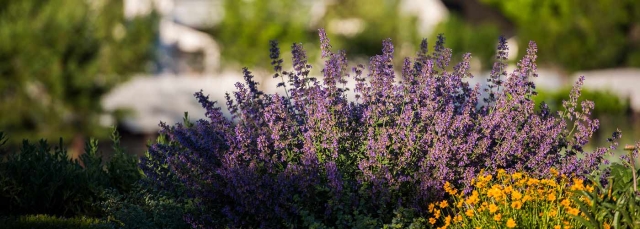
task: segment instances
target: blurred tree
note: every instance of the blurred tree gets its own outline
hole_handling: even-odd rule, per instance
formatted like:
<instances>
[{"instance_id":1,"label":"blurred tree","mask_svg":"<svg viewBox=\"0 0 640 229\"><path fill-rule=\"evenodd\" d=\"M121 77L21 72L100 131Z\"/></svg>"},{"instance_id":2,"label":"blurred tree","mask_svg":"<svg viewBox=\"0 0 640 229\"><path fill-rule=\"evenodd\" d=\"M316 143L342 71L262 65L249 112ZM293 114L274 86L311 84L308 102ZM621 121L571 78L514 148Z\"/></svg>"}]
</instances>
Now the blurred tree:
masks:
<instances>
[{"instance_id":1,"label":"blurred tree","mask_svg":"<svg viewBox=\"0 0 640 229\"><path fill-rule=\"evenodd\" d=\"M269 69L270 62L265 60L269 58L269 40L278 40L282 48L286 59L291 44L301 42L307 45L311 43L317 43L317 32L308 28L310 21L309 11L311 7L307 2L294 0L249 1L237 0L224 0L224 17L220 24L209 31L222 45L222 56L225 63L238 63L244 66L259 66Z\"/></svg>"},{"instance_id":2,"label":"blurred tree","mask_svg":"<svg viewBox=\"0 0 640 229\"><path fill-rule=\"evenodd\" d=\"M491 69L495 60L495 54L498 42L498 38L502 35L502 30L494 24L490 23L473 24L463 20L461 16L456 13L451 13L448 19L437 26L434 33L429 37L429 41L435 42L438 34L444 34L445 38L445 47L452 49L452 64L453 66L462 60L464 53L471 53L473 59L479 60L481 64L480 68L484 70Z\"/></svg>"},{"instance_id":3,"label":"blurred tree","mask_svg":"<svg viewBox=\"0 0 640 229\"><path fill-rule=\"evenodd\" d=\"M344 49L348 54L355 55L373 56L380 53L382 49L382 39L391 38L396 47L396 55L401 57L410 56L414 56L415 52L419 46L423 34L418 34L417 29L417 16L403 13L398 9L402 1L390 0L342 0L340 1L328 1L325 15L321 26L327 28L328 35L337 38L331 40L332 45L338 49Z\"/></svg>"},{"instance_id":4,"label":"blurred tree","mask_svg":"<svg viewBox=\"0 0 640 229\"><path fill-rule=\"evenodd\" d=\"M99 98L110 89L127 78L130 73L144 71L147 63L153 55L152 50L156 32L156 16L126 20L123 15L123 0L0 0L0 82L0 128L12 137L10 142L16 143L22 139L63 137L67 139L73 139L75 148L82 148L85 135L108 137L108 130L99 126L99 117L102 112Z\"/></svg>"},{"instance_id":5,"label":"blurred tree","mask_svg":"<svg viewBox=\"0 0 640 229\"><path fill-rule=\"evenodd\" d=\"M516 24L519 43L519 50L525 50L529 40L535 40L540 50L548 50L537 53L541 62L556 63L570 71L625 66L631 66L640 67L640 2L635 0L594 0L590 1L570 0L561 1L551 0L480 0L483 2L499 9ZM518 55L524 55L523 51Z\"/></svg>"},{"instance_id":6,"label":"blurred tree","mask_svg":"<svg viewBox=\"0 0 640 229\"><path fill-rule=\"evenodd\" d=\"M252 0L224 0L224 16L222 22L209 31L222 45L222 56L227 64L232 63L239 63L244 66L270 68L270 61L265 61L269 56L269 40L278 40L281 46L284 59L290 58L289 49L292 43L302 43L307 47L315 47L319 44L317 28L325 28L334 48L346 50L349 56L371 56L379 53L382 46L382 40L390 37L397 46L396 52L399 56L404 49L404 54L413 55L419 44L422 35L416 32L417 17L404 15L399 10L400 1L390 0L349 0L331 1L285 0L257 1ZM307 52L311 62L315 61L318 56L318 49L308 48Z\"/></svg>"}]
</instances>

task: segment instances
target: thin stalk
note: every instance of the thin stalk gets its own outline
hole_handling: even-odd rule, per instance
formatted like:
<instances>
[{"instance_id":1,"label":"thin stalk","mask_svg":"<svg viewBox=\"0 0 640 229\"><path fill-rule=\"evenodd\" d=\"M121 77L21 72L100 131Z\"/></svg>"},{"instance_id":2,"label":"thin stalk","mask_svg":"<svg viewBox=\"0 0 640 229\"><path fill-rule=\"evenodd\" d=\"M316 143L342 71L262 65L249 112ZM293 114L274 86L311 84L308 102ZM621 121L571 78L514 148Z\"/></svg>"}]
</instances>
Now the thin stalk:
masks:
<instances>
[{"instance_id":1,"label":"thin stalk","mask_svg":"<svg viewBox=\"0 0 640 229\"><path fill-rule=\"evenodd\" d=\"M633 184L634 192L637 192L637 172L635 166L635 158L633 157L633 153L636 149L636 147L635 146L627 145L624 149L628 151L629 151L630 164L632 169L633 180Z\"/></svg>"}]
</instances>

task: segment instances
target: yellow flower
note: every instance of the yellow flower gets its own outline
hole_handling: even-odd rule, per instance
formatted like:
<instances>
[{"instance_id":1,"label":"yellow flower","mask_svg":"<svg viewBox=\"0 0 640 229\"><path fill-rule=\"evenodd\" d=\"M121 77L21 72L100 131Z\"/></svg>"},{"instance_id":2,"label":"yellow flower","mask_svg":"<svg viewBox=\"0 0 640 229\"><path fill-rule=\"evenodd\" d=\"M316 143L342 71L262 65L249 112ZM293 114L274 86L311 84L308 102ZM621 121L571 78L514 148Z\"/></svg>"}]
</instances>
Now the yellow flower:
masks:
<instances>
[{"instance_id":1,"label":"yellow flower","mask_svg":"<svg viewBox=\"0 0 640 229\"><path fill-rule=\"evenodd\" d=\"M511 207L515 209L521 209L522 206L522 202L518 201L514 201L513 203L512 201Z\"/></svg>"},{"instance_id":2,"label":"yellow flower","mask_svg":"<svg viewBox=\"0 0 640 229\"><path fill-rule=\"evenodd\" d=\"M511 197L514 200L518 200L522 198L522 193L516 190L514 190L513 192L512 190Z\"/></svg>"},{"instance_id":3,"label":"yellow flower","mask_svg":"<svg viewBox=\"0 0 640 229\"><path fill-rule=\"evenodd\" d=\"M516 222L511 218L507 220L506 226L509 228L513 228L517 226Z\"/></svg>"},{"instance_id":4,"label":"yellow flower","mask_svg":"<svg viewBox=\"0 0 640 229\"><path fill-rule=\"evenodd\" d=\"M580 213L579 209L575 208L568 208L567 213L571 214L572 215L576 216Z\"/></svg>"},{"instance_id":5,"label":"yellow flower","mask_svg":"<svg viewBox=\"0 0 640 229\"><path fill-rule=\"evenodd\" d=\"M561 229L561 226L560 225L556 225L555 224L554 229Z\"/></svg>"},{"instance_id":6,"label":"yellow flower","mask_svg":"<svg viewBox=\"0 0 640 229\"><path fill-rule=\"evenodd\" d=\"M512 174L512 179L517 180L522 178L523 176L523 174L521 172L517 172Z\"/></svg>"},{"instance_id":7,"label":"yellow flower","mask_svg":"<svg viewBox=\"0 0 640 229\"><path fill-rule=\"evenodd\" d=\"M492 203L492 204L489 205L489 209L490 213L494 213L498 210L498 206Z\"/></svg>"},{"instance_id":8,"label":"yellow flower","mask_svg":"<svg viewBox=\"0 0 640 229\"><path fill-rule=\"evenodd\" d=\"M558 212L554 209L553 209L549 211L548 215L551 217L555 217L557 213Z\"/></svg>"},{"instance_id":9,"label":"yellow flower","mask_svg":"<svg viewBox=\"0 0 640 229\"><path fill-rule=\"evenodd\" d=\"M527 182L527 185L532 186L533 186L537 185L540 181L537 179L533 178L529 178Z\"/></svg>"},{"instance_id":10,"label":"yellow flower","mask_svg":"<svg viewBox=\"0 0 640 229\"><path fill-rule=\"evenodd\" d=\"M569 200L565 198L565 199L562 200L560 204L565 207L570 207L570 202Z\"/></svg>"},{"instance_id":11,"label":"yellow flower","mask_svg":"<svg viewBox=\"0 0 640 229\"><path fill-rule=\"evenodd\" d=\"M505 187L503 191L505 194L508 194L513 191L513 190L512 186L509 185Z\"/></svg>"},{"instance_id":12,"label":"yellow flower","mask_svg":"<svg viewBox=\"0 0 640 229\"><path fill-rule=\"evenodd\" d=\"M500 214L498 214L494 216L494 220L496 221L500 221L502 217L502 215Z\"/></svg>"},{"instance_id":13,"label":"yellow flower","mask_svg":"<svg viewBox=\"0 0 640 229\"><path fill-rule=\"evenodd\" d=\"M463 219L461 215L456 215L454 218L454 222L457 222L455 223L460 222L463 220Z\"/></svg>"},{"instance_id":14,"label":"yellow flower","mask_svg":"<svg viewBox=\"0 0 640 229\"><path fill-rule=\"evenodd\" d=\"M544 179L539 182L543 184L546 185L547 185L551 187L556 187L557 185L557 184L554 180L548 179Z\"/></svg>"},{"instance_id":15,"label":"yellow flower","mask_svg":"<svg viewBox=\"0 0 640 229\"><path fill-rule=\"evenodd\" d=\"M547 195L547 200L551 201L555 201L556 200L556 196L555 193L551 193Z\"/></svg>"},{"instance_id":16,"label":"yellow flower","mask_svg":"<svg viewBox=\"0 0 640 229\"><path fill-rule=\"evenodd\" d=\"M487 195L488 197L492 197L496 199L496 200L500 200L503 195L502 191L499 186L500 185L493 185L490 190L487 191Z\"/></svg>"},{"instance_id":17,"label":"yellow flower","mask_svg":"<svg viewBox=\"0 0 640 229\"><path fill-rule=\"evenodd\" d=\"M448 202L445 200L444 200L439 203L439 207L443 209L447 207L448 206Z\"/></svg>"},{"instance_id":18,"label":"yellow flower","mask_svg":"<svg viewBox=\"0 0 640 229\"><path fill-rule=\"evenodd\" d=\"M550 174L555 177L556 176L558 176L559 172L554 168L550 168L549 171Z\"/></svg>"},{"instance_id":19,"label":"yellow flower","mask_svg":"<svg viewBox=\"0 0 640 229\"><path fill-rule=\"evenodd\" d=\"M430 203L428 207L428 212L431 213L433 212L435 205L432 203Z\"/></svg>"},{"instance_id":20,"label":"yellow flower","mask_svg":"<svg viewBox=\"0 0 640 229\"><path fill-rule=\"evenodd\" d=\"M465 215L469 217L473 217L474 215L474 211L471 209L469 209L465 211Z\"/></svg>"},{"instance_id":21,"label":"yellow flower","mask_svg":"<svg viewBox=\"0 0 640 229\"><path fill-rule=\"evenodd\" d=\"M479 201L478 197L479 195L478 191L475 190L473 191L471 196L465 200L466 203L470 205L473 204L477 203Z\"/></svg>"},{"instance_id":22,"label":"yellow flower","mask_svg":"<svg viewBox=\"0 0 640 229\"><path fill-rule=\"evenodd\" d=\"M439 218L441 213L442 212L438 209L437 208L434 212L434 216L435 218Z\"/></svg>"},{"instance_id":23,"label":"yellow flower","mask_svg":"<svg viewBox=\"0 0 640 229\"><path fill-rule=\"evenodd\" d=\"M583 183L583 180L575 178L573 178L573 180L574 184L569 188L573 191L578 190L585 190L585 187Z\"/></svg>"},{"instance_id":24,"label":"yellow flower","mask_svg":"<svg viewBox=\"0 0 640 229\"><path fill-rule=\"evenodd\" d=\"M430 218L429 219L429 223L433 225L436 223L436 219L432 217Z\"/></svg>"},{"instance_id":25,"label":"yellow flower","mask_svg":"<svg viewBox=\"0 0 640 229\"><path fill-rule=\"evenodd\" d=\"M572 228L569 223L568 221L563 221L564 227L566 229L571 229Z\"/></svg>"},{"instance_id":26,"label":"yellow flower","mask_svg":"<svg viewBox=\"0 0 640 229\"><path fill-rule=\"evenodd\" d=\"M451 195L455 195L457 194L457 190L447 181L444 186L444 190Z\"/></svg>"},{"instance_id":27,"label":"yellow flower","mask_svg":"<svg viewBox=\"0 0 640 229\"><path fill-rule=\"evenodd\" d=\"M605 222L603 225L604 229L609 229L612 227L607 223Z\"/></svg>"}]
</instances>

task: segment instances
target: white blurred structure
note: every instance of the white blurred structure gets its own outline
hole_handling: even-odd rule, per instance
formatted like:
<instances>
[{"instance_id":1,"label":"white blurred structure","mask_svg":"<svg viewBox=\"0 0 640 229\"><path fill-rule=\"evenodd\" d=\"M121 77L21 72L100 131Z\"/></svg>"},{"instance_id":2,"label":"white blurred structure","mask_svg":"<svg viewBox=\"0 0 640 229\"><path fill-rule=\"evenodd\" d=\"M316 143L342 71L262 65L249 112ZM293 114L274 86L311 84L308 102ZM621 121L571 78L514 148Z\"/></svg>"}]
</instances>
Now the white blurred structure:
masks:
<instances>
[{"instance_id":1,"label":"white blurred structure","mask_svg":"<svg viewBox=\"0 0 640 229\"><path fill-rule=\"evenodd\" d=\"M124 0L124 13L126 18L132 18L150 14L154 9L161 17L159 26L160 50L162 54L159 58L160 65L159 68L162 73L171 73L175 74L186 73L214 74L219 70L220 56L220 48L213 38L207 34L196 29L209 27L219 22L222 18L222 13L216 12L221 10L220 1L202 0ZM189 62L189 56L197 56L203 55L201 63L194 64Z\"/></svg>"},{"instance_id":2,"label":"white blurred structure","mask_svg":"<svg viewBox=\"0 0 640 229\"><path fill-rule=\"evenodd\" d=\"M447 9L444 5L441 0L403 0L400 7L401 12L405 13L412 14L418 17L418 31L422 34L431 34L435 29L438 24L443 21L447 18L449 13Z\"/></svg>"},{"instance_id":3,"label":"white blurred structure","mask_svg":"<svg viewBox=\"0 0 640 229\"><path fill-rule=\"evenodd\" d=\"M579 76L584 76L585 78L583 88L595 90L608 90L622 98L629 98L632 110L636 112L640 111L640 91L638 87L640 84L640 68L620 68L616 69L609 69L585 71L576 73L571 77L572 83L577 81Z\"/></svg>"},{"instance_id":4,"label":"white blurred structure","mask_svg":"<svg viewBox=\"0 0 640 229\"><path fill-rule=\"evenodd\" d=\"M195 98L193 93L203 90L204 95L209 95L211 101L219 101L216 105L222 107L226 117L230 117L226 107L224 96L226 92L232 93L235 89L234 84L242 78L238 73L224 72L216 76L189 77L169 75L163 75L155 77L150 77L142 75L134 78L128 82L113 90L101 100L105 110L110 111L121 109L133 111L135 115L125 117L122 124L130 131L137 134L153 133L159 130L158 122L163 121L170 125L181 122L184 116L184 112L188 112L191 120L205 119L204 110Z\"/></svg>"}]
</instances>

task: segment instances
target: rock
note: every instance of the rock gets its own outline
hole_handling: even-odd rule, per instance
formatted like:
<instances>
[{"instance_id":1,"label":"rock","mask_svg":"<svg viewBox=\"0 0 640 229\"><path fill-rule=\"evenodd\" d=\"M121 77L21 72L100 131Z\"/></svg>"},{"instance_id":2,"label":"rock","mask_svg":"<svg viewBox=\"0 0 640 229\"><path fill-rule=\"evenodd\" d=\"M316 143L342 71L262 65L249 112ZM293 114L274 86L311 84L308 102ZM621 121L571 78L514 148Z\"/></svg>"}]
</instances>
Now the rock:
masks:
<instances>
[{"instance_id":1,"label":"rock","mask_svg":"<svg viewBox=\"0 0 640 229\"><path fill-rule=\"evenodd\" d=\"M184 112L188 112L192 121L205 118L203 109L193 95L202 89L205 95L209 95L211 101L218 101L217 105L222 107L223 112L227 117L231 117L225 105L224 93L235 91L234 83L243 80L240 74L227 72L217 76L209 76L195 77L170 75L152 76L138 76L114 89L103 98L102 102L103 108L107 111L113 111L117 109L130 109L135 115L125 117L122 123L126 129L138 134L155 132L159 130L158 123L162 121L171 124L182 122Z\"/></svg>"}]
</instances>

